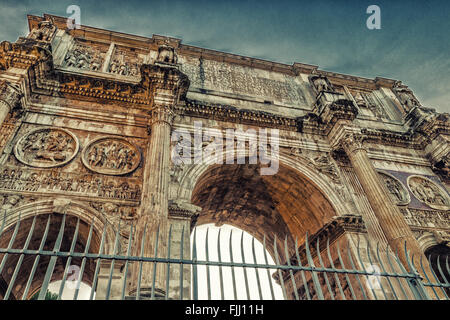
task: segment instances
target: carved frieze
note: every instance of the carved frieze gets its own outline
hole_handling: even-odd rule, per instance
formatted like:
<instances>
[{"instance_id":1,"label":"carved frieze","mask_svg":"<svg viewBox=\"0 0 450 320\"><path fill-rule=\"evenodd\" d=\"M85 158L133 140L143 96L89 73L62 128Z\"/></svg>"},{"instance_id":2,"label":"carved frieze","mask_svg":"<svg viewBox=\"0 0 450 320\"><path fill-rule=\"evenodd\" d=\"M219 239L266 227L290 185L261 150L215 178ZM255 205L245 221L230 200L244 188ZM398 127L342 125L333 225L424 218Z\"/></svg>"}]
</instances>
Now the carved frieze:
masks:
<instances>
[{"instance_id":1,"label":"carved frieze","mask_svg":"<svg viewBox=\"0 0 450 320\"><path fill-rule=\"evenodd\" d=\"M434 209L442 210L446 210L450 209L450 202L449 197L445 190L429 179L421 176L413 175L408 177L407 183L409 188L415 197L420 201L426 204L430 207Z\"/></svg>"},{"instance_id":2,"label":"carved frieze","mask_svg":"<svg viewBox=\"0 0 450 320\"><path fill-rule=\"evenodd\" d=\"M48 168L60 166L64 165L73 159L77 153L79 148L79 142L75 135L67 130L59 128L50 128L47 127L35 129L23 136L15 145L14 152L17 159L24 164L35 167Z\"/></svg>"},{"instance_id":3,"label":"carved frieze","mask_svg":"<svg viewBox=\"0 0 450 320\"><path fill-rule=\"evenodd\" d=\"M85 148L82 153L82 161L85 166L92 171L109 175L123 175L134 171L139 166L141 159L141 153L138 148L126 140L125 139L111 136L105 136L91 141Z\"/></svg>"},{"instance_id":4,"label":"carved frieze","mask_svg":"<svg viewBox=\"0 0 450 320\"><path fill-rule=\"evenodd\" d=\"M403 207L400 211L402 212L408 225L417 227L434 228L443 228L450 229L450 211L434 210L405 209Z\"/></svg>"},{"instance_id":5,"label":"carved frieze","mask_svg":"<svg viewBox=\"0 0 450 320\"><path fill-rule=\"evenodd\" d=\"M72 67L85 70L97 71L101 71L103 63L105 53L99 49L95 47L83 45L79 43L75 43L73 47L67 52L63 63L63 67Z\"/></svg>"},{"instance_id":6,"label":"carved frieze","mask_svg":"<svg viewBox=\"0 0 450 320\"><path fill-rule=\"evenodd\" d=\"M397 179L391 175L383 172L379 172L379 174L384 182L386 187L388 190L390 194L393 201L398 205L405 205L409 203L410 202L410 198L409 193L401 182Z\"/></svg>"},{"instance_id":7,"label":"carved frieze","mask_svg":"<svg viewBox=\"0 0 450 320\"><path fill-rule=\"evenodd\" d=\"M110 62L108 69L109 72L115 74L134 77L139 76L139 72L140 66L143 62L137 55L125 50L118 49L116 48Z\"/></svg>"}]
</instances>

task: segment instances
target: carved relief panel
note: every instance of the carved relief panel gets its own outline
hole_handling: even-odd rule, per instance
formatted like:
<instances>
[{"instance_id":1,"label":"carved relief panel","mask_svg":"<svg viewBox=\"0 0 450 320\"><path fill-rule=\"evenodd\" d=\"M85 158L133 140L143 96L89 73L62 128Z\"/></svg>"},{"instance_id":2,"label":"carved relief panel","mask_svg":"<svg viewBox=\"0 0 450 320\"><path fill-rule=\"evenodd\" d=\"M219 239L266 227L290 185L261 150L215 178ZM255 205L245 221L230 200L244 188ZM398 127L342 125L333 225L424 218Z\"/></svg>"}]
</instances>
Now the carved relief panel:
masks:
<instances>
[{"instance_id":1,"label":"carved relief panel","mask_svg":"<svg viewBox=\"0 0 450 320\"><path fill-rule=\"evenodd\" d=\"M105 55L106 55L107 48L102 48L84 45L82 43L76 42L71 49L67 52L63 62L63 67L72 67L85 70L96 71L101 71Z\"/></svg>"},{"instance_id":2,"label":"carved relief panel","mask_svg":"<svg viewBox=\"0 0 450 320\"><path fill-rule=\"evenodd\" d=\"M135 52L130 52L132 51L115 48L113 56L112 54L111 60L108 67L108 72L120 75L128 76L132 76L134 77L139 76L140 71L139 70L140 66L143 62L143 58Z\"/></svg>"},{"instance_id":3,"label":"carved relief panel","mask_svg":"<svg viewBox=\"0 0 450 320\"><path fill-rule=\"evenodd\" d=\"M123 175L134 171L140 163L141 159L141 153L139 149L125 139L111 136L107 136L96 139L90 142L83 151L82 156L83 164L92 171L103 174L112 175Z\"/></svg>"},{"instance_id":4,"label":"carved relief panel","mask_svg":"<svg viewBox=\"0 0 450 320\"><path fill-rule=\"evenodd\" d=\"M449 197L446 191L444 190L434 182L427 178L421 176L413 175L408 178L407 183L409 188L414 196L421 202L426 204L430 207L434 209L441 210L446 210L450 209L450 202Z\"/></svg>"},{"instance_id":5,"label":"carved relief panel","mask_svg":"<svg viewBox=\"0 0 450 320\"><path fill-rule=\"evenodd\" d=\"M67 130L59 128L51 128L47 127L33 130L19 139L15 146L14 151L17 160L29 166L35 167L48 168L61 166L72 160L78 152L79 146L78 140L75 135Z\"/></svg>"}]
</instances>

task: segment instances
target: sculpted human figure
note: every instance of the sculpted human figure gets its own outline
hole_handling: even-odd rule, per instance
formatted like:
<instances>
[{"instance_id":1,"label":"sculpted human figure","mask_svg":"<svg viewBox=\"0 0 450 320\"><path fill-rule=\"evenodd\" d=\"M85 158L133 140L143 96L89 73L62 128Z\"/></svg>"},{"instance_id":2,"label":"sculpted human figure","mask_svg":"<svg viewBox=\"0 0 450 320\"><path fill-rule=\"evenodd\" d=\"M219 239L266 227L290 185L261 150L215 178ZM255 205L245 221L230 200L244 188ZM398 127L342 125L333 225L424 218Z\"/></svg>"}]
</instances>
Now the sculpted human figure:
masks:
<instances>
[{"instance_id":1,"label":"sculpted human figure","mask_svg":"<svg viewBox=\"0 0 450 320\"><path fill-rule=\"evenodd\" d=\"M176 64L177 63L177 59L174 48L171 47L167 45L163 45L158 48L158 54L156 60L157 62L164 63Z\"/></svg>"}]
</instances>

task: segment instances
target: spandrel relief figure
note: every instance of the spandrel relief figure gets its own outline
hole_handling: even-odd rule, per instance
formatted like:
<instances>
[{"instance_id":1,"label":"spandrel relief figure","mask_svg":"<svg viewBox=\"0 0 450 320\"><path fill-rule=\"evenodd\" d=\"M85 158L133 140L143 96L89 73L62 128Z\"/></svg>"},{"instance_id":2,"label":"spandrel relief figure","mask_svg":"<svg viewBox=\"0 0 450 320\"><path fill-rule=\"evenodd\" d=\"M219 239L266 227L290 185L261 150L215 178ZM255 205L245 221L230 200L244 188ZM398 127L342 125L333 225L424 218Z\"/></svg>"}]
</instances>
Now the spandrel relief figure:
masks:
<instances>
[{"instance_id":1,"label":"spandrel relief figure","mask_svg":"<svg viewBox=\"0 0 450 320\"><path fill-rule=\"evenodd\" d=\"M450 203L449 198L445 191L437 185L437 184L426 178L418 176L413 176L408 179L408 185L411 191L418 200L424 203L433 208L445 210L450 208Z\"/></svg>"},{"instance_id":2,"label":"spandrel relief figure","mask_svg":"<svg viewBox=\"0 0 450 320\"><path fill-rule=\"evenodd\" d=\"M15 153L18 160L30 166L45 167L52 167L62 165L71 160L75 155L78 149L78 143L74 135L63 129L38 129L21 138L17 144L16 143Z\"/></svg>"},{"instance_id":3,"label":"spandrel relief figure","mask_svg":"<svg viewBox=\"0 0 450 320\"><path fill-rule=\"evenodd\" d=\"M95 140L88 145L83 152L83 156L82 158L83 162L90 170L101 173L115 175L128 173L134 170L139 165L140 159L140 153L138 149L130 143L125 140L110 137L106 137Z\"/></svg>"},{"instance_id":4,"label":"spandrel relief figure","mask_svg":"<svg viewBox=\"0 0 450 320\"><path fill-rule=\"evenodd\" d=\"M401 182L392 176L381 172L378 174L380 174L392 198L397 205L404 205L409 203L410 199L409 195L407 191Z\"/></svg>"}]
</instances>

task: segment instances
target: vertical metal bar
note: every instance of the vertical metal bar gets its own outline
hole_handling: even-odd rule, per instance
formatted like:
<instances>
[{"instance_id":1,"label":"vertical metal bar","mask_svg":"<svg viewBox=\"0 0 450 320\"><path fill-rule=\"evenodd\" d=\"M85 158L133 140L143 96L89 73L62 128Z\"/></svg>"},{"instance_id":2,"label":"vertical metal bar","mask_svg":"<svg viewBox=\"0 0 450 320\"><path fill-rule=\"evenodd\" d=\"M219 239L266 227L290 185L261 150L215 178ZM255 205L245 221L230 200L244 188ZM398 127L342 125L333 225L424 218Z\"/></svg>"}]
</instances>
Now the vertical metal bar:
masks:
<instances>
[{"instance_id":1,"label":"vertical metal bar","mask_svg":"<svg viewBox=\"0 0 450 320\"><path fill-rule=\"evenodd\" d=\"M223 278L222 267L223 266L219 265L219 270L220 288L221 300L224 300L224 287ZM218 259L219 263L222 263L221 252L221 236L220 238L221 232L221 228L219 228L217 240L217 245Z\"/></svg>"},{"instance_id":2,"label":"vertical metal bar","mask_svg":"<svg viewBox=\"0 0 450 320\"><path fill-rule=\"evenodd\" d=\"M350 263L353 271L358 271L355 266L355 265L351 256L350 246L350 242L348 240L347 247L347 254L349 258ZM366 300L368 299L366 295L365 290L361 283L360 278L361 277L357 274L356 273L355 277L357 280L359 286L363 295L365 301Z\"/></svg>"},{"instance_id":3,"label":"vertical metal bar","mask_svg":"<svg viewBox=\"0 0 450 320\"><path fill-rule=\"evenodd\" d=\"M307 295L307 300L311 300L311 296L309 290L308 285L305 274L304 270L300 270L301 274L303 285L305 289L306 297ZM302 267L302 265L298 249L298 238L296 237L295 243L295 247L296 255L299 267Z\"/></svg>"},{"instance_id":4,"label":"vertical metal bar","mask_svg":"<svg viewBox=\"0 0 450 320\"><path fill-rule=\"evenodd\" d=\"M315 271L311 271L311 274L316 293L319 300L324 300L322 289L320 285L319 280L317 276L317 272ZM315 267L310 251L308 240L308 233L306 233L305 240L305 246L307 258L308 266L314 269Z\"/></svg>"},{"instance_id":5,"label":"vertical metal bar","mask_svg":"<svg viewBox=\"0 0 450 320\"><path fill-rule=\"evenodd\" d=\"M57 260L57 256L51 256L44 279L43 284L41 287L38 298L38 300L44 300L47 292L48 286L50 282L54 269ZM59 252L61 245L64 233L65 224L66 218L66 212L64 212L58 236L57 237L54 247L53 252Z\"/></svg>"},{"instance_id":6,"label":"vertical metal bar","mask_svg":"<svg viewBox=\"0 0 450 320\"><path fill-rule=\"evenodd\" d=\"M35 258L31 272L27 282L25 290L22 296L22 300L24 300L27 298L30 287L36 270L40 259L40 254L37 254ZM42 237L38 252L41 252L44 247L47 238L50 225L51 216L49 214L48 216L47 222L46 226L43 237Z\"/></svg>"},{"instance_id":7,"label":"vertical metal bar","mask_svg":"<svg viewBox=\"0 0 450 320\"><path fill-rule=\"evenodd\" d=\"M298 291L298 290L294 277L293 270L291 269L289 269L290 276L293 288L295 300L299 300ZM287 264L290 268L291 266L290 258L287 245L287 235L286 235L284 243L285 245L285 253Z\"/></svg>"},{"instance_id":8,"label":"vertical metal bar","mask_svg":"<svg viewBox=\"0 0 450 320\"><path fill-rule=\"evenodd\" d=\"M153 264L153 275L151 293L151 300L154 300L155 296L155 292L156 274L157 264L156 260ZM158 225L157 231L155 236L156 240L155 239L154 256L156 259L158 256L159 237L160 229L160 225Z\"/></svg>"},{"instance_id":9,"label":"vertical metal bar","mask_svg":"<svg viewBox=\"0 0 450 320\"><path fill-rule=\"evenodd\" d=\"M280 262L277 250L277 237L275 234L274 241L274 251L277 269L280 282L282 288L283 296L286 301L287 297L287 294L284 282L284 279L281 270L279 269L280 265Z\"/></svg>"},{"instance_id":10,"label":"vertical metal bar","mask_svg":"<svg viewBox=\"0 0 450 320\"><path fill-rule=\"evenodd\" d=\"M389 251L389 246L387 243L386 248L386 254L389 265L393 273L399 274L398 273L394 268L391 262ZM399 278L397 276L396 278L397 282L405 299L409 298L408 297Z\"/></svg>"},{"instance_id":11,"label":"vertical metal bar","mask_svg":"<svg viewBox=\"0 0 450 320\"><path fill-rule=\"evenodd\" d=\"M275 300L274 291L272 281L272 277L271 279L269 268L266 269L266 270L269 283L271 296L272 300ZM268 262L266 244L266 237L264 234L263 241L263 249L265 261L266 266L269 266Z\"/></svg>"},{"instance_id":12,"label":"vertical metal bar","mask_svg":"<svg viewBox=\"0 0 450 320\"><path fill-rule=\"evenodd\" d=\"M346 298L341 285L339 278L337 273L334 273L335 281L336 282L341 295L343 300L346 300ZM332 257L330 252L329 243L329 238L327 238L327 243L326 245L328 258L331 266L334 269L336 269L334 265Z\"/></svg>"},{"instance_id":13,"label":"vertical metal bar","mask_svg":"<svg viewBox=\"0 0 450 320\"><path fill-rule=\"evenodd\" d=\"M319 238L317 238L316 243L316 248L317 254L321 268L325 268L320 252L320 247ZM326 285L330 294L331 300L335 300L335 298L333 292L329 283L328 277L326 273L327 272L322 272L325 280Z\"/></svg>"},{"instance_id":14,"label":"vertical metal bar","mask_svg":"<svg viewBox=\"0 0 450 320\"><path fill-rule=\"evenodd\" d=\"M207 285L207 294L208 300L211 300L211 290L210 275L210 271L208 263L206 266ZM209 226L206 231L205 240L205 251L206 261L209 262L209 241L208 243L209 237Z\"/></svg>"},{"instance_id":15,"label":"vertical metal bar","mask_svg":"<svg viewBox=\"0 0 450 320\"><path fill-rule=\"evenodd\" d=\"M345 274L345 278L351 293L352 297L353 300L357 300L357 298L354 291L350 281L347 271ZM340 253L339 241L336 241L336 247L338 254L338 259L341 266L344 271L346 268L344 264L343 260ZM331 262L333 269L334 267L334 266L333 262ZM331 257L330 255L330 261L332 261Z\"/></svg>"},{"instance_id":16,"label":"vertical metal bar","mask_svg":"<svg viewBox=\"0 0 450 320\"><path fill-rule=\"evenodd\" d=\"M115 259L113 258L111 262L110 268L109 277L107 285L106 292L105 300L109 300L112 282L113 275L114 271ZM117 256L119 246L120 228L120 226L121 220L119 220L118 226L116 231L114 247L113 252L114 257L116 254Z\"/></svg>"},{"instance_id":17,"label":"vertical metal bar","mask_svg":"<svg viewBox=\"0 0 450 320\"><path fill-rule=\"evenodd\" d=\"M437 262L438 270L440 274L444 281L445 285L448 285L449 283L442 270L440 263L440 257L438 254L437 258ZM448 301L449 298L444 289L443 292L444 290L444 294ZM439 281L440 284L443 284L441 283L443 282Z\"/></svg>"},{"instance_id":18,"label":"vertical metal bar","mask_svg":"<svg viewBox=\"0 0 450 320\"><path fill-rule=\"evenodd\" d=\"M3 300L8 300L13 287L17 276L23 261L25 255L23 252L20 256L15 268L14 272L9 284L6 292L4 296ZM27 250L32 237L32 235L34 231L36 219L36 214L33 218L32 224L29 231L27 238L23 247L22 251Z\"/></svg>"},{"instance_id":19,"label":"vertical metal bar","mask_svg":"<svg viewBox=\"0 0 450 320\"><path fill-rule=\"evenodd\" d=\"M258 291L258 300L261 300L262 298L262 294L260 281L260 277L258 268L255 267L254 269L255 269L257 283ZM255 249L255 239L256 238L252 237L252 249L253 263L256 264L257 264Z\"/></svg>"},{"instance_id":20,"label":"vertical metal bar","mask_svg":"<svg viewBox=\"0 0 450 320\"><path fill-rule=\"evenodd\" d=\"M2 221L2 224L0 228L0 239L3 233L6 221L7 210L5 208Z\"/></svg>"},{"instance_id":21,"label":"vertical metal bar","mask_svg":"<svg viewBox=\"0 0 450 320\"><path fill-rule=\"evenodd\" d=\"M377 258L380 263L382 270L384 273L388 273L387 272L385 268L379 253L379 242L377 242L376 248ZM396 301L398 298L393 287L389 277L390 276L386 276L386 278L393 294Z\"/></svg>"},{"instance_id":22,"label":"vertical metal bar","mask_svg":"<svg viewBox=\"0 0 450 320\"><path fill-rule=\"evenodd\" d=\"M235 301L237 298L237 293L235 277L234 267L232 264L231 269L232 275L233 291L233 295ZM231 263L235 262L233 260L232 241L232 236L233 230L231 230L229 240L229 247L230 261Z\"/></svg>"},{"instance_id":23,"label":"vertical metal bar","mask_svg":"<svg viewBox=\"0 0 450 320\"><path fill-rule=\"evenodd\" d=\"M166 285L165 300L168 300L170 285L170 262L167 263L166 281ZM171 244L172 238L171 240L172 230L172 223L169 228L168 243L168 248L167 257L168 261L170 259L171 251ZM183 243L180 244L183 245Z\"/></svg>"},{"instance_id":24,"label":"vertical metal bar","mask_svg":"<svg viewBox=\"0 0 450 320\"><path fill-rule=\"evenodd\" d=\"M180 300L183 300L183 279L184 281L183 276L184 267L183 263L180 263L180 280L179 284L180 288ZM180 246L180 259L183 260L184 258L183 249L184 251L184 224L182 227Z\"/></svg>"},{"instance_id":25,"label":"vertical metal bar","mask_svg":"<svg viewBox=\"0 0 450 320\"><path fill-rule=\"evenodd\" d=\"M72 257L75 247L78 236L79 226L80 220L81 219L77 218L77 222L73 237L71 246L69 256L66 262L65 270L63 276L60 287L57 300L61 300L65 285L65 283L68 271L71 264Z\"/></svg>"},{"instance_id":26,"label":"vertical metal bar","mask_svg":"<svg viewBox=\"0 0 450 320\"><path fill-rule=\"evenodd\" d=\"M132 223L130 226L130 230L128 240L128 246L126 254L127 259L126 260L124 270L123 286L122 289L121 300L125 300L126 284L128 273L129 261L131 250L133 238L133 226Z\"/></svg>"},{"instance_id":27,"label":"vertical metal bar","mask_svg":"<svg viewBox=\"0 0 450 320\"><path fill-rule=\"evenodd\" d=\"M436 274L432 267L430 266L432 265L431 262L431 255L430 255L428 260L428 264L429 263L431 272L437 284L438 283L439 285L440 281L436 275ZM448 298L443 287L439 286L438 286L441 290L446 298L448 299Z\"/></svg>"},{"instance_id":28,"label":"vertical metal bar","mask_svg":"<svg viewBox=\"0 0 450 320\"><path fill-rule=\"evenodd\" d=\"M370 251L372 250L371 247L369 240L365 240L367 241L367 245L368 251L367 249L367 254L369 261L369 262L372 266L376 265L372 262ZM383 287L383 284L381 282L381 276L378 276L378 282L383 294L384 298L387 300L389 300L387 296Z\"/></svg>"},{"instance_id":29,"label":"vertical metal bar","mask_svg":"<svg viewBox=\"0 0 450 320\"><path fill-rule=\"evenodd\" d=\"M197 263L197 253L196 236L196 232L197 228L195 226L194 230L193 241L193 263L192 267L193 271L193 300L198 300L198 282Z\"/></svg>"},{"instance_id":30,"label":"vertical metal bar","mask_svg":"<svg viewBox=\"0 0 450 320\"><path fill-rule=\"evenodd\" d=\"M100 266L101 259L99 258L98 257L96 264L96 266L94 274L93 282L90 294L90 300L93 300L94 295L97 285L98 277ZM107 219L104 224L104 228L102 234L100 246L99 250L99 254L103 254L105 240L106 232L106 228L108 223Z\"/></svg>"},{"instance_id":31,"label":"vertical metal bar","mask_svg":"<svg viewBox=\"0 0 450 320\"><path fill-rule=\"evenodd\" d=\"M422 300L431 300L428 294L423 285L421 276L415 267L414 267L413 268L414 272L416 276L414 283L415 286ZM412 260L412 264L413 266L415 265L414 262L414 255L412 255L411 260ZM406 240L405 242L405 249L406 247Z\"/></svg>"},{"instance_id":32,"label":"vertical metal bar","mask_svg":"<svg viewBox=\"0 0 450 320\"><path fill-rule=\"evenodd\" d=\"M420 300L422 299L417 289L416 285L412 283L410 278L409 277L406 281L406 282L415 298L416 299ZM404 267L402 263L399 258L398 254L395 255L395 260L398 265L403 273L406 275L410 273L404 268ZM409 259L408 256L407 259Z\"/></svg>"},{"instance_id":33,"label":"vertical metal bar","mask_svg":"<svg viewBox=\"0 0 450 320\"><path fill-rule=\"evenodd\" d=\"M427 281L431 286L430 286L434 294L439 301L439 296L435 290L434 286L431 285L431 282L427 275L427 272L426 274L425 269L423 265L423 260L421 255L420 260L420 262L421 268L425 277Z\"/></svg>"},{"instance_id":34,"label":"vertical metal bar","mask_svg":"<svg viewBox=\"0 0 450 320\"><path fill-rule=\"evenodd\" d=\"M93 225L95 217L92 217L88 238L85 247L84 254L81 265L80 269L80 273L78 278L77 280L77 284L81 284L82 279L83 277L85 266L87 260L86 255L88 254L92 237L93 231ZM77 300L78 299L79 289L80 285L77 285L77 286L74 293L73 300Z\"/></svg>"},{"instance_id":35,"label":"vertical metal bar","mask_svg":"<svg viewBox=\"0 0 450 320\"><path fill-rule=\"evenodd\" d=\"M142 260L140 261L139 262L139 268L138 279L136 295L136 300L140 300L141 282L142 278L143 264L143 260ZM141 241L141 248L140 257L143 258L144 254L144 248L146 235L148 224L147 226L147 221L144 227L143 235Z\"/></svg>"},{"instance_id":36,"label":"vertical metal bar","mask_svg":"<svg viewBox=\"0 0 450 320\"><path fill-rule=\"evenodd\" d=\"M360 246L360 239L358 236L357 249L357 253L359 261L363 270L363 272L367 273L367 271L365 268L364 263L361 257ZM369 278L367 274L365 274L365 277L368 285L376 301L378 298L370 282ZM369 250L370 250L370 248L366 249Z\"/></svg>"},{"instance_id":37,"label":"vertical metal bar","mask_svg":"<svg viewBox=\"0 0 450 320\"><path fill-rule=\"evenodd\" d=\"M241 239L240 243L241 249L241 256L242 262L244 266L243 269L244 273L244 277L246 292L247 300L251 299L250 298L250 295L248 282L247 267L244 265L246 264L245 259L244 249L243 242L243 236L244 232L242 230L241 233Z\"/></svg>"}]
</instances>

